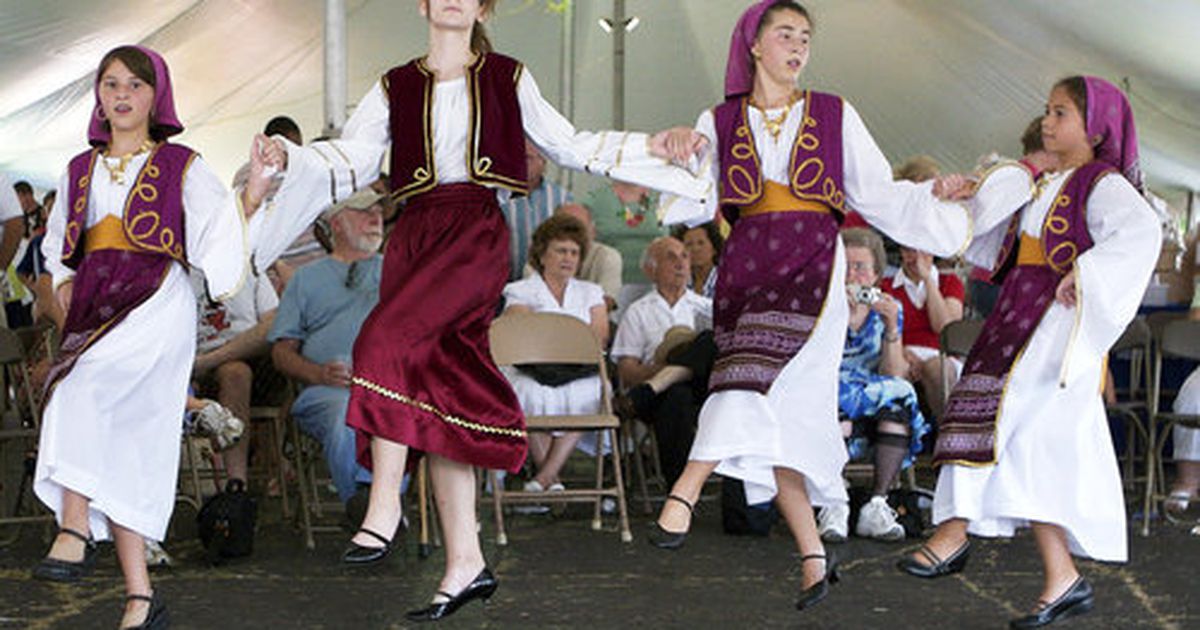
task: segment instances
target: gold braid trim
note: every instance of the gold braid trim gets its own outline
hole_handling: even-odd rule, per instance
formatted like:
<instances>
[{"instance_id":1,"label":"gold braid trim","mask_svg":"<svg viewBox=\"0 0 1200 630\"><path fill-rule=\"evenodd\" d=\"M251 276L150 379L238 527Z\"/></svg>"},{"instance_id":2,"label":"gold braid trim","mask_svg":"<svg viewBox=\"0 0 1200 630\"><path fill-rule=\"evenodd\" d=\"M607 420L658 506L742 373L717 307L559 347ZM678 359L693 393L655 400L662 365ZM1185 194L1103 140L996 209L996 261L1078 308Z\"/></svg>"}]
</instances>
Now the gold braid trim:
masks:
<instances>
[{"instance_id":1,"label":"gold braid trim","mask_svg":"<svg viewBox=\"0 0 1200 630\"><path fill-rule=\"evenodd\" d=\"M470 430L484 433L495 434L519 438L525 438L527 433L523 430L496 427L475 423L446 413L427 403L416 400L363 378L356 376L352 378L352 383L379 395L416 408L431 414L437 417L444 422Z\"/></svg>"}]
</instances>

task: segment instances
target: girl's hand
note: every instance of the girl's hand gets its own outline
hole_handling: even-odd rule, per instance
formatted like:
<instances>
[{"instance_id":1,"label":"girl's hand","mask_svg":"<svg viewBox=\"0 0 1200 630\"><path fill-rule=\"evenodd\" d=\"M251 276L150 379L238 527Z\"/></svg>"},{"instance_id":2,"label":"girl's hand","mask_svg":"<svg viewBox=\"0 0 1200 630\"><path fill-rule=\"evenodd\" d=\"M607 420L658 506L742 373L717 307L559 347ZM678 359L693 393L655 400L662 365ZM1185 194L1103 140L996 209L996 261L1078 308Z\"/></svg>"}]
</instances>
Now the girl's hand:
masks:
<instances>
[{"instance_id":1,"label":"girl's hand","mask_svg":"<svg viewBox=\"0 0 1200 630\"><path fill-rule=\"evenodd\" d=\"M869 307L881 315L884 321L886 327L890 330L894 331L897 325L899 309L899 304L889 295L884 294Z\"/></svg>"},{"instance_id":2,"label":"girl's hand","mask_svg":"<svg viewBox=\"0 0 1200 630\"><path fill-rule=\"evenodd\" d=\"M699 153L707 146L708 140L704 135L689 127L677 127L654 134L649 140L649 152L657 157L678 163L684 163L694 155Z\"/></svg>"},{"instance_id":3,"label":"girl's hand","mask_svg":"<svg viewBox=\"0 0 1200 630\"><path fill-rule=\"evenodd\" d=\"M964 199L974 194L974 190L975 182L970 178L964 175L958 174L951 174L936 178L933 187L933 193L938 199L949 201Z\"/></svg>"},{"instance_id":4,"label":"girl's hand","mask_svg":"<svg viewBox=\"0 0 1200 630\"><path fill-rule=\"evenodd\" d=\"M1066 307L1071 308L1076 306L1076 273L1074 269L1065 276L1060 282L1055 292L1055 300L1060 304Z\"/></svg>"}]
</instances>

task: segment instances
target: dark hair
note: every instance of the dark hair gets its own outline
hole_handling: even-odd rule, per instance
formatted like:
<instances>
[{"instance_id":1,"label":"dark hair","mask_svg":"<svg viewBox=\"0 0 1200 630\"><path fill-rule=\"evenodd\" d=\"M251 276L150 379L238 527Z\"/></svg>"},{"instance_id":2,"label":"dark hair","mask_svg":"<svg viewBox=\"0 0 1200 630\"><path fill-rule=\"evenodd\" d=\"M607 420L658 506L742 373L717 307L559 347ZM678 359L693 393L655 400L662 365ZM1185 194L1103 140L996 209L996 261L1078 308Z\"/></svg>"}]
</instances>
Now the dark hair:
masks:
<instances>
[{"instance_id":1,"label":"dark hair","mask_svg":"<svg viewBox=\"0 0 1200 630\"><path fill-rule=\"evenodd\" d=\"M724 239L720 232L719 227L715 221L711 221L694 227L688 227L684 225L679 226L674 229L671 235L682 242L687 233L693 230L698 229L703 230L707 238L712 245L714 250L713 263L715 267L719 264L724 243Z\"/></svg>"},{"instance_id":2,"label":"dark hair","mask_svg":"<svg viewBox=\"0 0 1200 630\"><path fill-rule=\"evenodd\" d=\"M481 55L493 52L494 49L482 22L477 21L473 26L470 45L471 51L478 55ZM479 0L480 10L480 15L493 14L497 5L499 0Z\"/></svg>"},{"instance_id":3,"label":"dark hair","mask_svg":"<svg viewBox=\"0 0 1200 630\"><path fill-rule=\"evenodd\" d=\"M571 240L578 244L580 251L580 261L587 255L587 229L584 224L574 217L563 214L555 214L539 225L532 234L528 260L531 266L540 274L544 271L540 258L546 253L551 242L557 240Z\"/></svg>"},{"instance_id":4,"label":"dark hair","mask_svg":"<svg viewBox=\"0 0 1200 630\"><path fill-rule=\"evenodd\" d=\"M1029 123L1021 137L1023 152L1026 155L1043 150L1044 146L1042 137L1041 126L1044 116L1038 116Z\"/></svg>"},{"instance_id":5,"label":"dark hair","mask_svg":"<svg viewBox=\"0 0 1200 630\"><path fill-rule=\"evenodd\" d=\"M815 29L815 24L807 9L797 2L793 0L776 0L764 13L757 27L755 34L755 40L761 37L763 29L770 23L772 16L779 12L788 10L796 12L805 18L809 23L811 29Z\"/></svg>"},{"instance_id":6,"label":"dark hair","mask_svg":"<svg viewBox=\"0 0 1200 630\"><path fill-rule=\"evenodd\" d=\"M144 81L153 88L157 89L157 78L154 64L150 57L135 46L120 46L108 52L101 60L96 75L97 84L111 64L120 60L135 76ZM150 113L149 129L151 138L157 142L161 142L178 130L155 123L153 109ZM111 125L106 119L103 124L105 131L111 134Z\"/></svg>"},{"instance_id":7,"label":"dark hair","mask_svg":"<svg viewBox=\"0 0 1200 630\"><path fill-rule=\"evenodd\" d=\"M19 194L33 194L33 189L31 185L26 181L22 180L15 183L13 186L14 191Z\"/></svg>"},{"instance_id":8,"label":"dark hair","mask_svg":"<svg viewBox=\"0 0 1200 630\"><path fill-rule=\"evenodd\" d=\"M287 116L278 116L271 119L266 125L263 132L266 136L281 135L298 144L302 144L302 134L300 129L296 122L291 118Z\"/></svg>"},{"instance_id":9,"label":"dark hair","mask_svg":"<svg viewBox=\"0 0 1200 630\"><path fill-rule=\"evenodd\" d=\"M1078 109L1086 130L1087 122L1088 103L1086 79L1082 76L1077 75L1062 79L1055 84L1055 88L1063 87Z\"/></svg>"}]
</instances>

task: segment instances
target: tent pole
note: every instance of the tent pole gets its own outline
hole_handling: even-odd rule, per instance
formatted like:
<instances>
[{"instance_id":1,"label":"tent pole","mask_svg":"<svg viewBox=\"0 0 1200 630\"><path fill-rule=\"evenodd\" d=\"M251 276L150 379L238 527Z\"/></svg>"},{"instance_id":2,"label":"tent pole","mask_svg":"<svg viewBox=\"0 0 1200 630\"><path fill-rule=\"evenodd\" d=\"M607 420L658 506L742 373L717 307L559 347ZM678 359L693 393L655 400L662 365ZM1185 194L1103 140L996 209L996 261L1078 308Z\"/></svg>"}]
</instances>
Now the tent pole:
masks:
<instances>
[{"instance_id":1,"label":"tent pole","mask_svg":"<svg viewBox=\"0 0 1200 630\"><path fill-rule=\"evenodd\" d=\"M613 0L612 32L613 44L613 82L612 129L617 130L625 129L625 37L626 33L625 0Z\"/></svg>"},{"instance_id":2,"label":"tent pole","mask_svg":"<svg viewBox=\"0 0 1200 630\"><path fill-rule=\"evenodd\" d=\"M339 137L346 118L347 100L347 60L346 17L344 0L326 0L325 8L324 41L324 123L323 134L330 137Z\"/></svg>"},{"instance_id":3,"label":"tent pole","mask_svg":"<svg viewBox=\"0 0 1200 630\"><path fill-rule=\"evenodd\" d=\"M568 120L574 120L574 87L573 78L575 70L575 38L574 1L568 1L563 4L562 19L562 41L560 55L560 110ZM571 188L573 171L569 169L559 169L559 185L569 190Z\"/></svg>"}]
</instances>

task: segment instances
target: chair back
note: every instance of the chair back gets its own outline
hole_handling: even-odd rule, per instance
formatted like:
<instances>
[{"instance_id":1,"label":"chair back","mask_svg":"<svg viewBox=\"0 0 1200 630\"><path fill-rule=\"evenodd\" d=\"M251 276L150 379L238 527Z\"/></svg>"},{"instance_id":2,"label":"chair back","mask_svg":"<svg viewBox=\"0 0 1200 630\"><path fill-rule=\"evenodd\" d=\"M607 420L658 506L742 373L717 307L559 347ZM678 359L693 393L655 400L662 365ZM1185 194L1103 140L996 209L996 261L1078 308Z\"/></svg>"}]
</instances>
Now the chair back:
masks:
<instances>
[{"instance_id":1,"label":"chair back","mask_svg":"<svg viewBox=\"0 0 1200 630\"><path fill-rule=\"evenodd\" d=\"M1153 335L1150 326L1145 319L1139 317L1132 320L1126 329L1110 349L1111 355L1135 350L1148 351L1152 343Z\"/></svg>"},{"instance_id":2,"label":"chair back","mask_svg":"<svg viewBox=\"0 0 1200 630\"><path fill-rule=\"evenodd\" d=\"M1151 331L1153 339L1160 340L1167 325L1173 321L1186 318L1186 312L1174 311L1157 311L1147 315L1146 321Z\"/></svg>"},{"instance_id":3,"label":"chair back","mask_svg":"<svg viewBox=\"0 0 1200 630\"><path fill-rule=\"evenodd\" d=\"M1161 352L1166 356L1171 356L1200 361L1200 321L1181 319L1177 319L1166 324L1160 343Z\"/></svg>"},{"instance_id":4,"label":"chair back","mask_svg":"<svg viewBox=\"0 0 1200 630\"><path fill-rule=\"evenodd\" d=\"M11 329L0 327L0 364L5 364L18 363L24 361L25 357L25 346L19 334Z\"/></svg>"},{"instance_id":5,"label":"chair back","mask_svg":"<svg viewBox=\"0 0 1200 630\"><path fill-rule=\"evenodd\" d=\"M489 338L492 357L498 365L550 363L579 364L603 364L602 349L591 328L581 320L567 315L548 313L530 313L514 314L510 313L495 319L489 331Z\"/></svg>"},{"instance_id":6,"label":"chair back","mask_svg":"<svg viewBox=\"0 0 1200 630\"><path fill-rule=\"evenodd\" d=\"M978 319L965 319L952 322L943 327L940 336L940 349L943 354L949 356L957 355L962 356L968 354L982 330L984 320Z\"/></svg>"}]
</instances>

